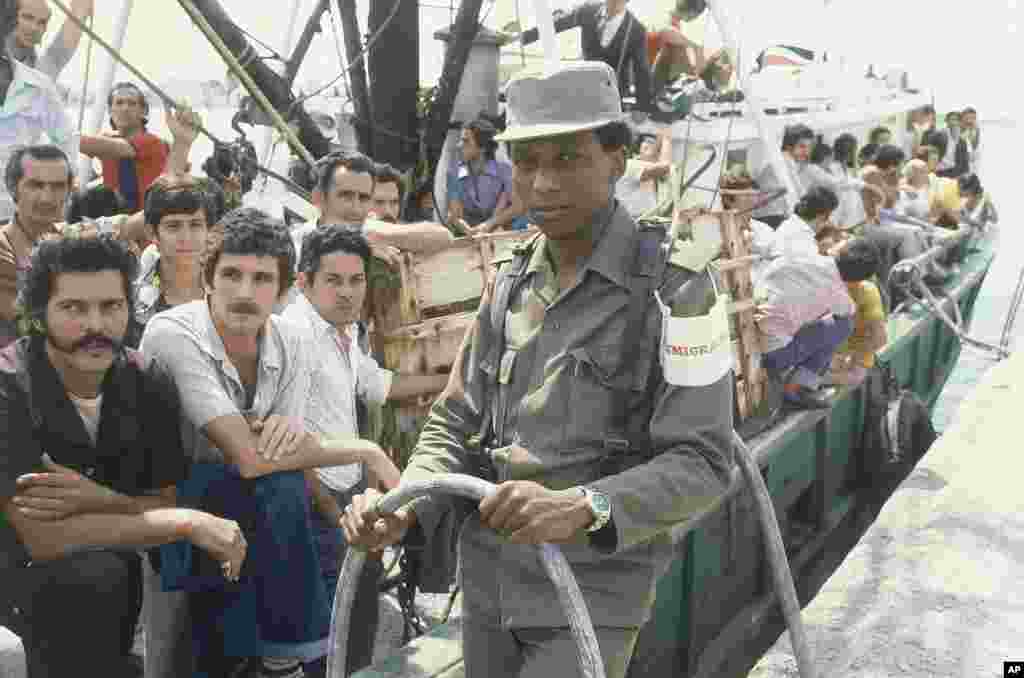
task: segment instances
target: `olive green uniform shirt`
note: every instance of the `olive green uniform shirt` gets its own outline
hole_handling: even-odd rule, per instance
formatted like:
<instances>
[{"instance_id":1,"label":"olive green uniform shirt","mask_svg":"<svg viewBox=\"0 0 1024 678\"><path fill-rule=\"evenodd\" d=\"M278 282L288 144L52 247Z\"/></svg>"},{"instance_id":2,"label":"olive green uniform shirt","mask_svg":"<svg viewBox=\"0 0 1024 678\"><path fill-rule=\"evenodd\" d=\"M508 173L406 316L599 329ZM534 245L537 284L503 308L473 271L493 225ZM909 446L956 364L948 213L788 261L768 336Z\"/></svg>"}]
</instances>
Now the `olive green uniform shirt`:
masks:
<instances>
[{"instance_id":1,"label":"olive green uniform shirt","mask_svg":"<svg viewBox=\"0 0 1024 678\"><path fill-rule=\"evenodd\" d=\"M521 457L496 459L500 479L531 480L555 490L583 484L610 497L615 538L609 548L596 548L584 533L562 547L581 586L595 626L637 627L648 618L656 582L674 554L668 530L716 500L725 491L734 462L732 444L732 373L707 387L681 387L665 383L660 369L655 369L662 319L652 295L641 327L627 327L637 227L623 208L616 208L609 221L609 209L594 215L596 247L571 288L559 291L545 236L538 236L517 294L509 300L504 353L495 340L491 309L493 286L503 284L509 267L502 267L483 298L474 327L468 331L445 392L436 400L403 476L403 482L427 478L436 473L469 472L466 440L479 432L485 401L492 396L489 375L496 374L509 391L503 444L517 443L529 452ZM467 608L477 600L497 600L502 627L564 627L568 623L554 590L541 569L535 547L513 544L469 519L461 537L461 577ZM652 447L629 470L605 476L606 441L611 438L616 389L626 389L630 424L648 433ZM705 314L713 297L708 277L669 264L661 295L672 307ZM429 540L447 503L431 499L415 504L418 521ZM628 360L623 350L630 333L643 332L642 353Z\"/></svg>"}]
</instances>

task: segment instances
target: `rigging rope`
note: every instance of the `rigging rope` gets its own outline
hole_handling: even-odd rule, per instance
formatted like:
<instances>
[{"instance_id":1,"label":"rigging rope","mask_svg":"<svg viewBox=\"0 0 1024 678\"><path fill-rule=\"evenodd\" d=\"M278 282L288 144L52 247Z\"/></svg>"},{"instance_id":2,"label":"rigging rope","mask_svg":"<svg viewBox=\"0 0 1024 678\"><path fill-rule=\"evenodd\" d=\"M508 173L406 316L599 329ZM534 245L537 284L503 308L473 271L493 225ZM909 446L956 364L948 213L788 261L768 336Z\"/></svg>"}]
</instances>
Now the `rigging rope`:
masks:
<instances>
[{"instance_id":1,"label":"rigging rope","mask_svg":"<svg viewBox=\"0 0 1024 678\"><path fill-rule=\"evenodd\" d=\"M347 100L352 102L352 97L350 75L342 47L338 26L335 20L334 11L335 5L329 5L328 14L332 29L332 33L340 67L342 71Z\"/></svg>"},{"instance_id":2,"label":"rigging rope","mask_svg":"<svg viewBox=\"0 0 1024 678\"><path fill-rule=\"evenodd\" d=\"M521 7L520 6L521 0L515 0L517 30L521 33L522 31ZM521 60L521 64L523 68L527 67L525 46L521 40L518 40L519 44Z\"/></svg>"},{"instance_id":3,"label":"rigging rope","mask_svg":"<svg viewBox=\"0 0 1024 678\"><path fill-rule=\"evenodd\" d=\"M312 92L297 99L292 105L289 110L289 115L294 108L300 105L309 99L319 95L337 82L343 77L346 77L351 71L366 55L397 15L398 11L402 4L403 0L395 0L395 3L390 14L376 31L370 37L357 55L343 72L320 88Z\"/></svg>"},{"instance_id":4,"label":"rigging rope","mask_svg":"<svg viewBox=\"0 0 1024 678\"><path fill-rule=\"evenodd\" d=\"M735 119L737 115L738 102L734 96L730 113L730 117L723 149L722 162L720 166L720 172L709 203L708 208L713 207L714 203L718 196L721 184L722 177L727 169L729 147ZM742 43L738 41L736 51L736 63L734 70L738 73L741 67L740 58ZM706 39L706 33L704 37Z\"/></svg>"},{"instance_id":5,"label":"rigging rope","mask_svg":"<svg viewBox=\"0 0 1024 678\"><path fill-rule=\"evenodd\" d=\"M1018 279L1017 285L1012 296L1001 336L1000 345L1004 350L1008 350L1012 337L1012 331L1015 324L1019 308L1024 297L1024 267L1022 267Z\"/></svg>"},{"instance_id":6,"label":"rigging rope","mask_svg":"<svg viewBox=\"0 0 1024 678\"><path fill-rule=\"evenodd\" d=\"M954 334L961 341L963 345L996 354L996 359L1001 360L1009 357L1010 353L1004 347L995 345L969 336L963 326L963 322L960 310L956 300L944 295L954 306L956 319L951 319L942 307L942 305L924 281L924 276L920 262L907 260L897 263L890 272L888 281L890 285L895 284L909 293L916 288L921 296L917 300L934 313Z\"/></svg>"},{"instance_id":7,"label":"rigging rope","mask_svg":"<svg viewBox=\"0 0 1024 678\"><path fill-rule=\"evenodd\" d=\"M294 152L311 166L315 163L315 159L277 110L267 99L265 95L252 79L248 72L242 67L220 37L210 25L204 16L200 13L191 0L178 0L179 4L189 15L193 22L204 34L251 95L269 117L275 126L292 148Z\"/></svg>"},{"instance_id":8,"label":"rigging rope","mask_svg":"<svg viewBox=\"0 0 1024 678\"><path fill-rule=\"evenodd\" d=\"M78 130L79 134L83 133L85 113L87 103L89 83L90 79L92 57L94 42L91 37L87 46L83 83L78 122ZM89 19L89 26L92 30L94 23L94 14L90 14Z\"/></svg>"},{"instance_id":9,"label":"rigging rope","mask_svg":"<svg viewBox=\"0 0 1024 678\"><path fill-rule=\"evenodd\" d=\"M87 35L111 55L118 62L155 94L169 107L175 109L179 108L180 104L173 99L162 89L129 62L115 49L81 20L71 12L62 0L52 0L54 5L58 7L65 15ZM306 200L311 200L311 194L293 181L259 164L255 164L255 169L283 183ZM217 146L231 146L215 136L199 123L194 123L195 128Z\"/></svg>"}]
</instances>

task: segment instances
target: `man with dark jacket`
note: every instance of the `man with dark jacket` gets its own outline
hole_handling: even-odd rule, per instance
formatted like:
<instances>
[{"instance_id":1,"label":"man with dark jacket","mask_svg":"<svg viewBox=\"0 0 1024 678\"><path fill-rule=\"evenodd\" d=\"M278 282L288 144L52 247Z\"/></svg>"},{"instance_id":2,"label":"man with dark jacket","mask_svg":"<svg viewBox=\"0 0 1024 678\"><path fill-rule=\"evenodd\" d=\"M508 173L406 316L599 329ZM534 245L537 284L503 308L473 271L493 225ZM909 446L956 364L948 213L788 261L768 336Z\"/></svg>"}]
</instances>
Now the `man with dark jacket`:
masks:
<instances>
[{"instance_id":1,"label":"man with dark jacket","mask_svg":"<svg viewBox=\"0 0 1024 678\"><path fill-rule=\"evenodd\" d=\"M613 70L606 63L586 61L561 66L556 72L518 72L508 87L509 127L499 140L511 142L515 187L541 233L499 264L453 367L447 387L434 405L401 481L430 480L440 473L470 473L499 483L462 527L459 552L464 614L463 645L466 678L542 678L577 675L580 661L566 615L538 560L535 545L558 542L576 574L592 619L608 678L625 677L641 625L650 618L657 582L674 555L670 528L712 505L726 490L734 463L732 443L732 362L700 359L681 371L663 367L665 353L684 354L693 337L662 330L665 312L699 323L707 318L715 295L704 259L682 257L676 247L666 262L664 229L637 226L612 193L615 180L623 174L630 131L624 122ZM349 543L376 550L399 540L412 528L433 541L444 512L444 501L426 497L388 517L375 512L376 491L355 497L342 522Z\"/></svg>"},{"instance_id":2,"label":"man with dark jacket","mask_svg":"<svg viewBox=\"0 0 1024 678\"><path fill-rule=\"evenodd\" d=\"M141 602L141 561L135 550L188 539L219 561L222 574L231 581L239 574L247 548L238 524L202 512L176 508L175 483L186 474L176 390L165 373L122 346L132 307L131 283L136 266L133 255L121 244L104 235L94 239L47 239L36 248L21 300L26 336L0 352L0 622L22 637L30 678L59 678L86 673L122 678L132 674L131 649Z\"/></svg>"},{"instance_id":3,"label":"man with dark jacket","mask_svg":"<svg viewBox=\"0 0 1024 678\"><path fill-rule=\"evenodd\" d=\"M961 133L961 114L957 111L952 111L946 114L946 129L941 131L934 131L928 137L930 143L937 146L940 151L940 160L936 174L941 177L955 179L970 171L970 152L967 141Z\"/></svg>"},{"instance_id":4,"label":"man with dark jacket","mask_svg":"<svg viewBox=\"0 0 1024 678\"><path fill-rule=\"evenodd\" d=\"M651 76L646 49L646 27L625 7L629 0L604 0L604 2L587 2L563 13L555 12L555 31L560 32L577 27L581 28L582 53L585 60L602 61L610 65L617 75L619 92L623 95L629 92L630 74L635 88L636 110L647 112L651 110L652 102ZM521 42L525 45L536 41L540 35L537 28L523 32Z\"/></svg>"}]
</instances>

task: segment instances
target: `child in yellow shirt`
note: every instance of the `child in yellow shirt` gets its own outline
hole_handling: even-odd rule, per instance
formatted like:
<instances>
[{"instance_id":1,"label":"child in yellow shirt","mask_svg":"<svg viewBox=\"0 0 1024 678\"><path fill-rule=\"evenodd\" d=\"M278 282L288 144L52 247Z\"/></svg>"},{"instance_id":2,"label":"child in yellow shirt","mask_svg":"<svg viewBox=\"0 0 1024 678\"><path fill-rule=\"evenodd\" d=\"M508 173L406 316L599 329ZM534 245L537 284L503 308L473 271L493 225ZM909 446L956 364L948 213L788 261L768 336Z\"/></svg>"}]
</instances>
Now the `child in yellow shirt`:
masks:
<instances>
[{"instance_id":1,"label":"child in yellow shirt","mask_svg":"<svg viewBox=\"0 0 1024 678\"><path fill-rule=\"evenodd\" d=\"M841 278L845 283L856 308L853 331L845 343L838 348L834 357L831 379L832 383L850 385L856 385L862 382L870 368L875 365L875 353L887 344L886 313L884 303L878 287L872 279L878 270L879 253L873 244L861 238L837 239L818 239L823 254L834 256Z\"/></svg>"}]
</instances>

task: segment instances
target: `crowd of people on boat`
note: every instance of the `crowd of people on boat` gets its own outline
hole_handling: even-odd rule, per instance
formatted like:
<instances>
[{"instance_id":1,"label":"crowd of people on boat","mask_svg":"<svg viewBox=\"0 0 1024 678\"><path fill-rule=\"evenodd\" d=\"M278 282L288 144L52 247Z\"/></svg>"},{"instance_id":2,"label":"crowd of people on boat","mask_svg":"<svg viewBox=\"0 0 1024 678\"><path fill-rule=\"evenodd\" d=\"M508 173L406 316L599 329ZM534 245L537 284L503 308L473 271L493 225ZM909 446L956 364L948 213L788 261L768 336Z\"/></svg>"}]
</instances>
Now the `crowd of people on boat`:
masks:
<instances>
[{"instance_id":1,"label":"crowd of people on boat","mask_svg":"<svg viewBox=\"0 0 1024 678\"><path fill-rule=\"evenodd\" d=\"M200 120L186 105L165 112L169 141L147 130L151 112L145 92L128 82L109 91L110 130L96 136L77 135L52 80L74 52L82 35L70 21L42 55L36 50L52 14L45 0L0 0L0 30L7 46L0 58L0 161L5 166L0 226L0 622L21 636L30 678L69 676L85 668L116 676L139 675L131 649L139 618L145 631L145 676L325 676L332 601L344 552L352 544L372 552L358 584L346 658L349 672L369 665L376 636L382 548L401 542L449 553L454 507L428 498L390 516L375 510L378 491L443 472L475 473L501 483L463 528L461 554L467 676L555 675L578 662L572 637L531 546L561 542L586 593L609 676L622 678L653 601L654 583L673 555L668 529L712 505L728 486L732 465L732 360L704 362L694 373L656 370L661 354L687 339L670 335L659 312L702 322L718 301L708 262L659 261L656 229L636 224L631 213L677 213L663 180L672 171L671 140L665 133L634 137L621 109L621 72L598 60L569 65L552 74L519 74L509 83L507 121L479 117L461 129L460 158L448 172L443 221L430 183L407 190L403 174L360 153L330 153L304 172L320 218L298 225L242 203L252 183L244 166L218 148L194 177L190 155ZM751 248L765 257L755 268L764 362L796 406L824 406L829 383L857 383L885 341L886 267L942 238L930 226L983 228L998 217L977 176L980 134L972 109L934 129L934 110L915 112L911 147L894 146L880 127L862 151L848 134L829 146L807 126L787 128L781 148L797 194L792 213L762 199L784 183L774 172L727 171L721 182L722 206L749 215ZM395 266L402 251L438 252L463 235L531 227L540 231L494 276L451 375L406 375L383 369L372 354L362 313L378 261ZM440 393L405 471L365 431L368 406ZM650 37L633 18L580 13L571 19L594 30L584 51L599 58L612 36L628 44L638 82L649 66ZM99 162L97 180L76 176L80 153ZM695 64L727 70L727 63L698 49ZM83 20L93 14L93 0L73 0L72 11ZM693 47L664 35L657 54ZM657 57L654 88L676 68ZM564 77L578 89L550 87Z\"/></svg>"}]
</instances>

